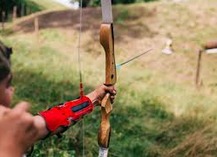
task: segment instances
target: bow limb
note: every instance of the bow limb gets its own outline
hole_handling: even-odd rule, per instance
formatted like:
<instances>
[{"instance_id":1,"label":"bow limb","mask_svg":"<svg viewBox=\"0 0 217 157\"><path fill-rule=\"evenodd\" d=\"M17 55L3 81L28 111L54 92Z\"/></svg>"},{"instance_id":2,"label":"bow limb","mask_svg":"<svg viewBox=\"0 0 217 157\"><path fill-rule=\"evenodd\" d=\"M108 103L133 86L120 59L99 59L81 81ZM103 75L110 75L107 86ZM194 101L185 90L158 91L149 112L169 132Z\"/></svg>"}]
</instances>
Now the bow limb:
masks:
<instances>
[{"instance_id":1,"label":"bow limb","mask_svg":"<svg viewBox=\"0 0 217 157\"><path fill-rule=\"evenodd\" d=\"M115 84L117 79L116 76L116 68L114 50L114 40L113 29L113 25L112 23L108 24L104 23L102 25L101 23L100 34L100 42L103 47L105 51L106 68L105 69L105 84L106 86L110 86ZM109 144L111 132L110 119L110 115L112 111L112 105L110 101L110 95L108 92L104 98L103 98L101 106L101 121L99 130L98 135L98 143L100 148L99 151L99 157L107 157L108 153Z\"/></svg>"}]
</instances>

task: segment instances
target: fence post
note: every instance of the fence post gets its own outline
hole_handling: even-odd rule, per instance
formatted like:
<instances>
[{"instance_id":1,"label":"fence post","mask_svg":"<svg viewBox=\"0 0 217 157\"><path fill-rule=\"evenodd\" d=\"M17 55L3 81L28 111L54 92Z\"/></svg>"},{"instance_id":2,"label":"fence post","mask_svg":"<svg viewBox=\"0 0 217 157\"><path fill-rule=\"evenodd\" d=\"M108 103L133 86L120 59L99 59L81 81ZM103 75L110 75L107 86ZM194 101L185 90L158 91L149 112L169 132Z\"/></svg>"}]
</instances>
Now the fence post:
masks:
<instances>
[{"instance_id":1,"label":"fence post","mask_svg":"<svg viewBox=\"0 0 217 157\"><path fill-rule=\"evenodd\" d=\"M3 10L1 13L2 20L1 18L2 24L2 30L4 30L4 26L5 18L5 12Z\"/></svg>"},{"instance_id":2,"label":"fence post","mask_svg":"<svg viewBox=\"0 0 217 157\"><path fill-rule=\"evenodd\" d=\"M40 30L39 25L39 21L38 17L35 17L34 22L34 30L37 42L39 42L39 28Z\"/></svg>"},{"instance_id":3,"label":"fence post","mask_svg":"<svg viewBox=\"0 0 217 157\"><path fill-rule=\"evenodd\" d=\"M16 20L17 16L17 6L14 6L13 9L13 22Z\"/></svg>"},{"instance_id":4,"label":"fence post","mask_svg":"<svg viewBox=\"0 0 217 157\"><path fill-rule=\"evenodd\" d=\"M201 83L200 80L201 82L200 77L201 66L201 62L202 54L203 50L200 49L198 52L198 57L197 61L196 74L195 83L196 87L199 87Z\"/></svg>"}]
</instances>

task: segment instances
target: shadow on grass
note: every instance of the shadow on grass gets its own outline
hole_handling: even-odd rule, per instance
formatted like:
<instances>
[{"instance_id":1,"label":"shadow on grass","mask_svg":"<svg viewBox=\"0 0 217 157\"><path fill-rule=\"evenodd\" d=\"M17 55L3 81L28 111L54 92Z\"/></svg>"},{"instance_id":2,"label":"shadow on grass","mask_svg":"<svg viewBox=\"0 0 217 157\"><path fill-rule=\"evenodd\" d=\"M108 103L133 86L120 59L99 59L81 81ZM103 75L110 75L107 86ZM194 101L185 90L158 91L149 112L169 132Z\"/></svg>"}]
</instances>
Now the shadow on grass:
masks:
<instances>
[{"instance_id":1,"label":"shadow on grass","mask_svg":"<svg viewBox=\"0 0 217 157\"><path fill-rule=\"evenodd\" d=\"M146 157L164 157L166 153L175 148L184 140L186 136L205 126L204 122L192 117L188 118L184 117L177 118L165 109L163 104L154 98L147 98L143 97L140 102L138 101L134 102L140 104L128 104L128 102L122 102L117 98L115 103L113 112L110 118L112 129L110 148L110 156L117 157L115 156L124 157L135 157L139 156ZM73 99L78 96L78 90L76 85L66 81L57 82L50 80L45 76L43 74L25 70L15 71L14 78L14 82L16 85L16 101L21 100L29 100L33 105L33 112L37 112L64 101ZM98 152L97 139L97 134L100 121L100 108L96 108L92 113L85 117L85 128L83 128L85 139L83 142L81 137L82 133L82 123L77 124L68 130L64 135L62 139L58 139L54 137L49 138L36 144L33 156L61 156L66 155L80 157L82 156L82 146L84 141L85 150L85 154L89 154L91 156L97 156ZM86 87L90 89L92 87Z\"/></svg>"},{"instance_id":2,"label":"shadow on grass","mask_svg":"<svg viewBox=\"0 0 217 157\"><path fill-rule=\"evenodd\" d=\"M10 28L6 28L1 30L0 31L0 35L3 36L8 36L13 34L14 33L12 29Z\"/></svg>"},{"instance_id":3,"label":"shadow on grass","mask_svg":"<svg viewBox=\"0 0 217 157\"><path fill-rule=\"evenodd\" d=\"M146 157L163 157L167 156L168 152L179 146L182 142L186 140L186 136L190 135L198 130L203 129L206 125L206 121L204 121L195 117L175 117L172 113L168 112L162 103L155 99L145 98L141 101L142 107L134 107L138 105L133 104L129 107L124 107L123 104L116 104L116 109L113 114L111 118L112 127L113 127L111 143L111 150L112 156L135 157L139 156ZM178 150L176 154L173 156L178 156ZM194 147L193 143L190 147ZM197 154L202 152L196 152ZM182 151L187 151L186 149Z\"/></svg>"},{"instance_id":4,"label":"shadow on grass","mask_svg":"<svg viewBox=\"0 0 217 157\"><path fill-rule=\"evenodd\" d=\"M135 108L136 104L126 105L130 107L119 107L115 112L111 119L113 126L113 134L112 138L113 144L111 144L111 149L113 149L116 154L115 156L134 157L138 156L149 157L161 156L160 146L154 145L157 141L156 139L161 132L161 127L166 123L171 122L174 118L173 114L167 112L160 102L156 100L147 98L149 99L143 98L140 107L136 107ZM117 105L120 106L124 104ZM117 154L121 154L122 155L117 155ZM157 149L155 148L160 147Z\"/></svg>"},{"instance_id":5,"label":"shadow on grass","mask_svg":"<svg viewBox=\"0 0 217 157\"><path fill-rule=\"evenodd\" d=\"M152 147L160 133L159 127L165 122L171 121L174 116L170 113L166 112L164 108L157 101L149 100L143 100L141 103L143 104L141 108L137 108L133 106L121 104L117 98L111 118L112 132L110 148L111 156L136 156L144 154L144 157L149 156L153 156L160 153ZM73 99L78 96L78 90L76 85L66 81L56 82L53 80L49 80L44 74L25 70L19 70L14 73L14 83L16 86L15 102L21 100L26 100L32 102L32 112L36 113L47 108L64 101ZM85 149L85 153L96 156L98 152L97 140L96 139L98 129L100 122L100 109L96 108L93 113L89 114L85 119L85 129L84 130L85 138L83 142L81 137L82 133L81 128L78 123L66 132L61 140L54 137L49 138L36 144L33 156L52 156L52 154L62 156L65 154L78 157L82 156L82 146L84 141ZM86 88L91 89L91 86Z\"/></svg>"},{"instance_id":6,"label":"shadow on grass","mask_svg":"<svg viewBox=\"0 0 217 157\"><path fill-rule=\"evenodd\" d=\"M26 100L31 102L32 104L32 110L33 112L37 112L39 110L45 109L49 107L53 106L68 100L72 100L78 97L79 95L78 83L76 82L65 81L59 82L55 82L54 80L50 80L45 76L41 73L37 73L30 71L25 70L15 71L14 75L15 93L15 102L22 100ZM88 89L93 89L90 87L85 87Z\"/></svg>"}]
</instances>

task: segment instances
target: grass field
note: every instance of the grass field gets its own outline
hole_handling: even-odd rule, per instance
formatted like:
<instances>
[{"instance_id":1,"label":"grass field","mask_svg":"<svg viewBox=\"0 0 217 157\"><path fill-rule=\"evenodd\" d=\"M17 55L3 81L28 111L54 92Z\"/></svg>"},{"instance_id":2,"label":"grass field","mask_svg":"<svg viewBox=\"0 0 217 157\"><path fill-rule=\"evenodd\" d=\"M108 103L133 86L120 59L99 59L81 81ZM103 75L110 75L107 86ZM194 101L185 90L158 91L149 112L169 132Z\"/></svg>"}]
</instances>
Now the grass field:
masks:
<instances>
[{"instance_id":1,"label":"grass field","mask_svg":"<svg viewBox=\"0 0 217 157\"><path fill-rule=\"evenodd\" d=\"M197 60L197 52L205 42L216 38L217 31L216 26L217 0L192 0L179 3L175 3L162 1L149 3L129 5L118 5L113 7L114 14L115 50L117 63L121 63L131 57L143 52L150 48L154 48L151 52L136 60L122 67L118 72L118 78L117 87L118 93L111 119L112 131L110 146L110 156L115 157L208 157L216 157L217 145L216 147L217 138L216 133L217 113L217 80L216 66L217 55L203 54L201 73L201 87L197 89L194 83ZM15 49L12 59L14 76L14 83L16 90L14 104L21 100L26 100L32 103L32 113L36 113L51 106L78 96L78 87L79 83L77 53L78 39L79 11L58 10L38 15L40 32L36 33L33 26L34 17L30 17L25 20L20 20L14 28L14 32L8 33L1 33L0 39ZM82 156L82 142L84 142L85 157L96 157L98 152L97 138L100 116L99 107L84 119L84 141L81 140L82 123L78 123L67 131L61 140L55 137L38 142L33 153L33 157ZM104 81L104 53L99 41L99 28L101 21L100 8L88 8L83 10L83 20L81 38L81 58L83 78L85 87L85 93L89 92ZM167 38L172 38L174 53L170 55L161 54Z\"/></svg>"},{"instance_id":2,"label":"grass field","mask_svg":"<svg viewBox=\"0 0 217 157\"><path fill-rule=\"evenodd\" d=\"M42 8L43 10L52 9L61 9L66 8L66 7L62 5L59 3L58 3L54 0L44 0L40 1L36 0L30 0L30 2L32 2L36 4Z\"/></svg>"}]
</instances>

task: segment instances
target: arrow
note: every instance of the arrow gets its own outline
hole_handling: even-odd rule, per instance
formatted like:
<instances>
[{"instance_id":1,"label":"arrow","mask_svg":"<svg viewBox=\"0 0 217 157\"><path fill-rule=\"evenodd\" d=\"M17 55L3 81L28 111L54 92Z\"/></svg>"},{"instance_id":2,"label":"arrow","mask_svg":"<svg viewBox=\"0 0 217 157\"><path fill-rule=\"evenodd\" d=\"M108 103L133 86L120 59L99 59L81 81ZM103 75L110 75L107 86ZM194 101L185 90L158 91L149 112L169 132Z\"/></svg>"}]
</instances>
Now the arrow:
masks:
<instances>
[{"instance_id":1,"label":"arrow","mask_svg":"<svg viewBox=\"0 0 217 157\"><path fill-rule=\"evenodd\" d=\"M116 64L116 68L118 69L122 68L120 67L136 59L149 52L153 50L154 49L150 49L140 54L125 61L119 64Z\"/></svg>"}]
</instances>

